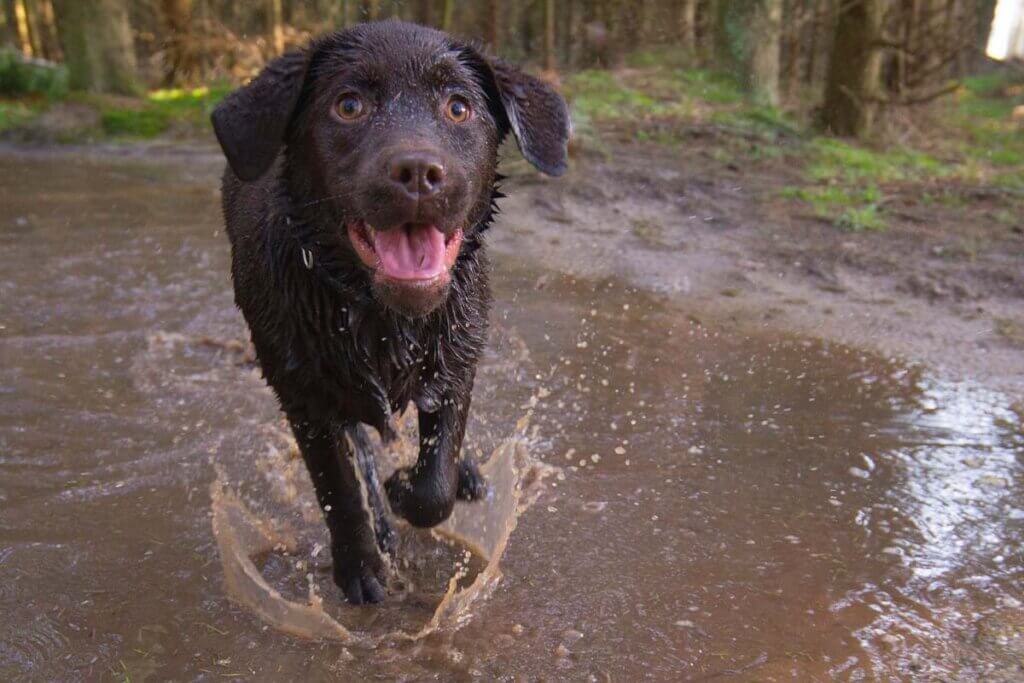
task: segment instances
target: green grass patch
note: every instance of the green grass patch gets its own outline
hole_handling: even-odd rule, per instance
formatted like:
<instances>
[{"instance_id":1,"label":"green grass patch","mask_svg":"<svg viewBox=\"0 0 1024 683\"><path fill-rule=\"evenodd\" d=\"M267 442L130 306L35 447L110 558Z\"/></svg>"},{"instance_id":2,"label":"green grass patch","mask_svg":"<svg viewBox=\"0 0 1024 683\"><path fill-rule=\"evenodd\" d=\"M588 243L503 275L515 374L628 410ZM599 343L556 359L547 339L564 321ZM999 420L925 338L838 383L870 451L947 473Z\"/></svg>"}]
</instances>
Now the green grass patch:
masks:
<instances>
[{"instance_id":1,"label":"green grass patch","mask_svg":"<svg viewBox=\"0 0 1024 683\"><path fill-rule=\"evenodd\" d=\"M227 86L208 88L160 90L151 92L142 101L127 101L120 99L94 98L86 96L86 100L98 106L101 112L101 124L104 133L113 137L152 138L161 135L174 126L199 130L208 126L208 118L213 109L230 90Z\"/></svg>"},{"instance_id":2,"label":"green grass patch","mask_svg":"<svg viewBox=\"0 0 1024 683\"><path fill-rule=\"evenodd\" d=\"M0 133L25 126L38 116L44 110L46 105L45 101L26 99L19 100L0 101Z\"/></svg>"},{"instance_id":3,"label":"green grass patch","mask_svg":"<svg viewBox=\"0 0 1024 683\"><path fill-rule=\"evenodd\" d=\"M704 70L671 68L658 68L632 71L616 72L601 70L586 70L573 74L566 79L564 90L575 111L594 121L642 121L648 119L678 118L684 120L693 120L697 106L736 104L743 102L743 94L732 81Z\"/></svg>"},{"instance_id":4,"label":"green grass patch","mask_svg":"<svg viewBox=\"0 0 1024 683\"><path fill-rule=\"evenodd\" d=\"M801 187L786 187L781 192L782 197L803 201L811 206L816 216L829 221L841 229L853 232L876 231L885 229L886 223L880 207L883 196L877 185L870 184L862 188L833 185Z\"/></svg>"},{"instance_id":5,"label":"green grass patch","mask_svg":"<svg viewBox=\"0 0 1024 683\"><path fill-rule=\"evenodd\" d=\"M808 176L815 181L857 181L888 182L942 177L953 172L945 165L927 154L907 149L877 151L866 147L858 146L833 138L816 138L812 144L812 159L807 168Z\"/></svg>"},{"instance_id":6,"label":"green grass patch","mask_svg":"<svg viewBox=\"0 0 1024 683\"><path fill-rule=\"evenodd\" d=\"M887 227L886 221L881 215L879 207L875 204L870 204L864 206L846 209L835 221L836 227L850 232L881 231Z\"/></svg>"}]
</instances>

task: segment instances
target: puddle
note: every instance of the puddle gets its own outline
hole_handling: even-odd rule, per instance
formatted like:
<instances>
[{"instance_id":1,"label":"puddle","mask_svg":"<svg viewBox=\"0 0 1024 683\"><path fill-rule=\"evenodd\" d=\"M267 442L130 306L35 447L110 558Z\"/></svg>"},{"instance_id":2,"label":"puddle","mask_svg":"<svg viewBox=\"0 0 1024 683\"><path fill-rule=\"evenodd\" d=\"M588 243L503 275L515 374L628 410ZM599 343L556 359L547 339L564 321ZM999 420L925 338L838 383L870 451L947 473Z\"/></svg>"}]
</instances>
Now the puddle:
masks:
<instances>
[{"instance_id":1,"label":"puddle","mask_svg":"<svg viewBox=\"0 0 1024 683\"><path fill-rule=\"evenodd\" d=\"M0 554L0 679L59 680L517 679L630 680L1020 680L1024 578L1024 437L1013 397L932 376L928 370L837 345L717 325L677 300L640 291L617 279L575 279L496 252L494 330L478 375L465 447L490 464L496 497L481 506L459 505L448 536L406 534L395 596L379 609L349 609L331 583L325 531L300 459L294 457L275 401L254 368L232 297L213 168L92 159L0 156ZM516 490L523 466L551 475ZM383 455L382 475L407 453ZM516 230L513 215L493 229ZM515 425L529 413L528 431Z\"/></svg>"},{"instance_id":2,"label":"puddle","mask_svg":"<svg viewBox=\"0 0 1024 683\"><path fill-rule=\"evenodd\" d=\"M400 580L406 587L399 596L392 594L379 609L349 608L343 616L334 616L324 609L323 588L310 572L304 575L310 595L307 601L289 599L270 584L253 561L274 552L297 556L300 547L294 535L277 528L273 521L254 514L230 487L222 471L211 487L213 530L223 567L228 595L279 631L303 638L331 640L371 648L385 641L416 641L440 630L454 630L467 620L473 603L488 596L502 579L499 563L519 517L540 494L543 480L556 470L531 458L527 442L521 435L507 439L480 468L490 485L487 500L479 505L458 507L447 522L430 531L419 531L404 525L399 528L398 556L401 565ZM324 548L316 544L313 556L296 562L299 572L307 569ZM337 590L329 584L333 605L344 604ZM415 616L432 606L430 618L416 624ZM411 625L403 627L386 623L395 616ZM373 623L354 625L369 616Z\"/></svg>"}]
</instances>

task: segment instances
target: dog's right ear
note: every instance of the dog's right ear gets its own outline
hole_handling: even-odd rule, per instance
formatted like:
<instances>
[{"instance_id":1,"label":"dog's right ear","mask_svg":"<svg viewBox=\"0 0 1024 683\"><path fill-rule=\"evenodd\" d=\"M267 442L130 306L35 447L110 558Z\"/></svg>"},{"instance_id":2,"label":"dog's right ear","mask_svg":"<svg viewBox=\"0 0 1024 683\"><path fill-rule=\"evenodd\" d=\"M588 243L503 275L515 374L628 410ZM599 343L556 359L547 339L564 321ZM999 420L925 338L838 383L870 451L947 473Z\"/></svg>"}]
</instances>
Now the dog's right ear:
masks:
<instances>
[{"instance_id":1,"label":"dog's right ear","mask_svg":"<svg viewBox=\"0 0 1024 683\"><path fill-rule=\"evenodd\" d=\"M211 118L215 134L232 170L243 181L255 180L264 174L273 163L284 140L290 120L300 97L308 66L308 55L305 50L288 53L272 61L247 85L233 92L213 111Z\"/></svg>"}]
</instances>

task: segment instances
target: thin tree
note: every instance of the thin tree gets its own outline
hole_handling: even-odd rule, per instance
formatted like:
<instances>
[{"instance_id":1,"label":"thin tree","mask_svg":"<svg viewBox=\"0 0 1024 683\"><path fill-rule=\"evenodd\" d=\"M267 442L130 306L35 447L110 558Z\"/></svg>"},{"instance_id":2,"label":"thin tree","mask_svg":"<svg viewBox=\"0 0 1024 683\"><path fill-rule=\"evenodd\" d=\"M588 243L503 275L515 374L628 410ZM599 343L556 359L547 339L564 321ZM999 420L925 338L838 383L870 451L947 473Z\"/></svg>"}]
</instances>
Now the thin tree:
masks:
<instances>
[{"instance_id":1,"label":"thin tree","mask_svg":"<svg viewBox=\"0 0 1024 683\"><path fill-rule=\"evenodd\" d=\"M442 27L444 31L448 32L452 30L454 18L454 0L444 0Z\"/></svg>"},{"instance_id":2,"label":"thin tree","mask_svg":"<svg viewBox=\"0 0 1024 683\"><path fill-rule=\"evenodd\" d=\"M374 21L379 18L380 8L380 0L361 0L361 15L360 19L364 21Z\"/></svg>"},{"instance_id":3,"label":"thin tree","mask_svg":"<svg viewBox=\"0 0 1024 683\"><path fill-rule=\"evenodd\" d=\"M716 51L721 67L728 71L751 95L756 102L776 106L779 101L779 66L782 7L782 0L719 0L715 40Z\"/></svg>"},{"instance_id":4,"label":"thin tree","mask_svg":"<svg viewBox=\"0 0 1024 683\"><path fill-rule=\"evenodd\" d=\"M267 30L268 40L274 55L281 55L284 51L283 14L282 0L267 0Z\"/></svg>"},{"instance_id":5,"label":"thin tree","mask_svg":"<svg viewBox=\"0 0 1024 683\"><path fill-rule=\"evenodd\" d=\"M192 31L192 0L160 0L161 15L167 35L166 47L167 57L164 77L165 85L175 85L197 77L198 55Z\"/></svg>"},{"instance_id":6,"label":"thin tree","mask_svg":"<svg viewBox=\"0 0 1024 683\"><path fill-rule=\"evenodd\" d=\"M552 72L556 70L556 55L555 51L556 47L555 14L555 0L544 0L545 20L544 41L543 45L544 55L544 67L547 71Z\"/></svg>"},{"instance_id":7,"label":"thin tree","mask_svg":"<svg viewBox=\"0 0 1024 683\"><path fill-rule=\"evenodd\" d=\"M500 0L488 0L486 40L492 51L497 52L501 46L501 25L500 21L501 13L501 4Z\"/></svg>"},{"instance_id":8,"label":"thin tree","mask_svg":"<svg viewBox=\"0 0 1024 683\"><path fill-rule=\"evenodd\" d=\"M25 0L13 0L13 10L14 22L18 37L19 47L22 53L29 57L37 56L36 53L27 11L25 4Z\"/></svg>"}]
</instances>

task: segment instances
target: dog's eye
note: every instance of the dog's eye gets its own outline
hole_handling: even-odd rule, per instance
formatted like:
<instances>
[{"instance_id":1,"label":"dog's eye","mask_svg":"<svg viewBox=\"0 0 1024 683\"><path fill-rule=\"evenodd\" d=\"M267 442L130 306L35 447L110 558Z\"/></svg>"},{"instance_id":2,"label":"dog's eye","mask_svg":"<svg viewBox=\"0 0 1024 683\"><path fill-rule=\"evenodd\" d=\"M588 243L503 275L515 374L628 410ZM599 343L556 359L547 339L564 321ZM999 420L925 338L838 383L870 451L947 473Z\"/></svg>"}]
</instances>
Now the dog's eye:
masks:
<instances>
[{"instance_id":1,"label":"dog's eye","mask_svg":"<svg viewBox=\"0 0 1024 683\"><path fill-rule=\"evenodd\" d=\"M456 123L462 123L469 119L471 113L471 109L467 101L460 97L454 96L449 101L446 108L446 113L449 119Z\"/></svg>"},{"instance_id":2,"label":"dog's eye","mask_svg":"<svg viewBox=\"0 0 1024 683\"><path fill-rule=\"evenodd\" d=\"M337 113L343 120L350 121L358 119L363 115L365 108L360 97L353 94L348 94L341 97L336 106Z\"/></svg>"}]
</instances>

